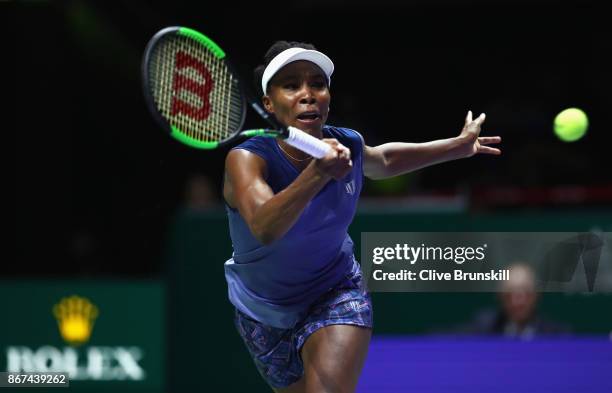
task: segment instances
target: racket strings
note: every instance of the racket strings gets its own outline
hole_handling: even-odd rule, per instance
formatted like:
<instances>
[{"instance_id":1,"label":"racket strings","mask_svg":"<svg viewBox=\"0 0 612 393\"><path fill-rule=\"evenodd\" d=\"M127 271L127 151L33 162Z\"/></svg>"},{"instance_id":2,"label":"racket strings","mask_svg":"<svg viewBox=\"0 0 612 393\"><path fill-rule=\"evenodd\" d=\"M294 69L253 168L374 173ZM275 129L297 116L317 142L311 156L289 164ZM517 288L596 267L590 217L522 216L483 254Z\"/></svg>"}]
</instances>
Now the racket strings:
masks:
<instances>
[{"instance_id":1,"label":"racket strings","mask_svg":"<svg viewBox=\"0 0 612 393\"><path fill-rule=\"evenodd\" d=\"M210 64L212 68L211 72L217 76L215 79L219 93L213 96L214 101L213 105L215 108L219 108L219 115L218 117L219 129L229 129L229 124L224 122L225 118L223 115L228 96L225 90L225 81L227 73L227 67L221 62L216 60L212 52L206 51L206 64Z\"/></svg>"},{"instance_id":2,"label":"racket strings","mask_svg":"<svg viewBox=\"0 0 612 393\"><path fill-rule=\"evenodd\" d=\"M174 128L191 138L205 142L216 142L227 139L237 132L242 124L244 110L241 93L236 80L229 71L225 61L216 57L211 51L190 38L178 35L172 35L166 39L161 40L152 54L150 65L150 83L156 104L161 114Z\"/></svg>"}]
</instances>

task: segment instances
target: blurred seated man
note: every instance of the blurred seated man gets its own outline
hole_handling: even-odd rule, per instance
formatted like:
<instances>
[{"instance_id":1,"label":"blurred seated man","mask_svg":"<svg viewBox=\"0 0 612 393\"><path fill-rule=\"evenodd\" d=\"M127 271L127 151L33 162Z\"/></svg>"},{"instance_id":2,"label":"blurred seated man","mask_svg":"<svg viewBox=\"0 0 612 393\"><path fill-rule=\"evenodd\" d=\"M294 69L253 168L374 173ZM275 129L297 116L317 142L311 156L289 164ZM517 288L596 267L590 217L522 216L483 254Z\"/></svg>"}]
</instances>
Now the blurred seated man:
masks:
<instances>
[{"instance_id":1,"label":"blurred seated man","mask_svg":"<svg viewBox=\"0 0 612 393\"><path fill-rule=\"evenodd\" d=\"M534 272L531 267L523 263L516 263L509 266L510 274L509 280L502 283L498 295L500 306L497 310L486 310L479 313L473 322L467 326L467 333L476 334L496 334L524 339L529 339L539 335L548 335L569 333L569 329L564 326L542 318L538 313L537 307L539 295L536 289L536 281Z\"/></svg>"}]
</instances>

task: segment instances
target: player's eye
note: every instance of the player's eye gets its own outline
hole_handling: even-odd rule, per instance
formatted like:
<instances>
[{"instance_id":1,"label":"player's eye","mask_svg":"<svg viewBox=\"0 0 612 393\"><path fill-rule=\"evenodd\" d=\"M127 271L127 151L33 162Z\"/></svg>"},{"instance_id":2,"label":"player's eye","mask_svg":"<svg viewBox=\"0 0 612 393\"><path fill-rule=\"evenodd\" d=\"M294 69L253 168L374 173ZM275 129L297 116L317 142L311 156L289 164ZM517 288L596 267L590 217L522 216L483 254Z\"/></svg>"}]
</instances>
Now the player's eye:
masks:
<instances>
[{"instance_id":1,"label":"player's eye","mask_svg":"<svg viewBox=\"0 0 612 393\"><path fill-rule=\"evenodd\" d=\"M311 87L318 89L322 89L326 87L326 83L324 81L320 80L317 80L310 83Z\"/></svg>"}]
</instances>

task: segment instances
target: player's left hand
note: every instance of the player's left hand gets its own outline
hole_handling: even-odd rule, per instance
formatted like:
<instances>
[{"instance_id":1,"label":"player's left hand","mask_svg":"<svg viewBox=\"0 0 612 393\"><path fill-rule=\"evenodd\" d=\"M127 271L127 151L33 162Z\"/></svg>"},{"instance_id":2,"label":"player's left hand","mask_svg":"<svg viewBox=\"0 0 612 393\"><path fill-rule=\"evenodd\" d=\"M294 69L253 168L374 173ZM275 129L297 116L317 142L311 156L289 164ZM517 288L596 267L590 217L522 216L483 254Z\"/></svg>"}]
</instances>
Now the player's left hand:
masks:
<instances>
[{"instance_id":1,"label":"player's left hand","mask_svg":"<svg viewBox=\"0 0 612 393\"><path fill-rule=\"evenodd\" d=\"M458 138L460 142L458 149L461 156L466 157L470 157L476 154L483 154L500 155L501 153L500 149L487 146L486 145L500 143L502 138L498 136L486 137L480 137L481 127L486 117L484 113L475 119L472 119L472 112L468 111L462 131Z\"/></svg>"}]
</instances>

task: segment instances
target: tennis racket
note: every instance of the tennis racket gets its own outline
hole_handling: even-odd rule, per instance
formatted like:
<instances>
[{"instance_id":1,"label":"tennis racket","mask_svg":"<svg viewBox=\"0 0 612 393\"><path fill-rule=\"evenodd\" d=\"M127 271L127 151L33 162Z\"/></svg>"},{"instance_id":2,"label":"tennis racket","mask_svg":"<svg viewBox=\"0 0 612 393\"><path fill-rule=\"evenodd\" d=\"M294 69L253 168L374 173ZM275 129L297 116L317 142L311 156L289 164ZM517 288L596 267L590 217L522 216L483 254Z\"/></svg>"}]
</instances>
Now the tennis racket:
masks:
<instances>
[{"instance_id":1,"label":"tennis racket","mask_svg":"<svg viewBox=\"0 0 612 393\"><path fill-rule=\"evenodd\" d=\"M195 30L184 27L167 27L155 34L146 46L142 67L143 89L148 108L161 127L178 141L192 147L203 149L214 149L231 143L243 137L263 136L281 138L291 145L316 158L323 158L330 148L328 144L296 128L282 126L255 101L247 97L246 91L223 50L209 38ZM273 127L241 131L246 115L247 101L254 110Z\"/></svg>"}]
</instances>

